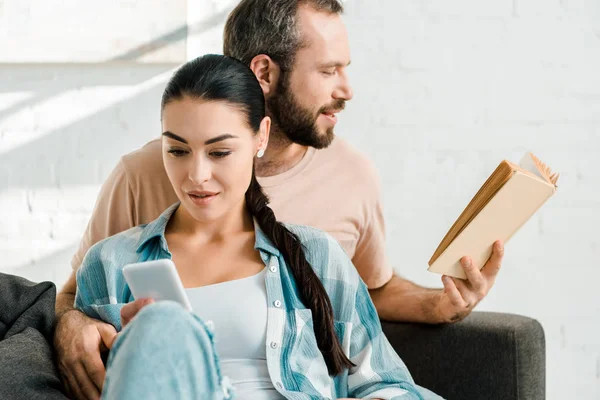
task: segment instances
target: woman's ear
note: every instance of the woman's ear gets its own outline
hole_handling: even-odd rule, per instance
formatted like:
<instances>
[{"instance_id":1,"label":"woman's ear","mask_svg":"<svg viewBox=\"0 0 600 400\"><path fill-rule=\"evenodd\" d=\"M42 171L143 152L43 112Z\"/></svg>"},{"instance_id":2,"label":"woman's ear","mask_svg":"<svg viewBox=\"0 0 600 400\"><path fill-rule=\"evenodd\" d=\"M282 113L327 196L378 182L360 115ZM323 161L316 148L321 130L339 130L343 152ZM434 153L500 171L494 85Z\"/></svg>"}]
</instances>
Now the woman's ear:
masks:
<instances>
[{"instance_id":1,"label":"woman's ear","mask_svg":"<svg viewBox=\"0 0 600 400\"><path fill-rule=\"evenodd\" d=\"M259 130L258 137L257 151L263 150L263 155L268 145L269 137L270 135L271 121L270 117L264 117L261 122Z\"/></svg>"},{"instance_id":2,"label":"woman's ear","mask_svg":"<svg viewBox=\"0 0 600 400\"><path fill-rule=\"evenodd\" d=\"M250 63L250 68L254 73L263 91L265 98L267 98L275 92L281 72L280 67L268 56L264 54L259 54L252 59Z\"/></svg>"}]
</instances>

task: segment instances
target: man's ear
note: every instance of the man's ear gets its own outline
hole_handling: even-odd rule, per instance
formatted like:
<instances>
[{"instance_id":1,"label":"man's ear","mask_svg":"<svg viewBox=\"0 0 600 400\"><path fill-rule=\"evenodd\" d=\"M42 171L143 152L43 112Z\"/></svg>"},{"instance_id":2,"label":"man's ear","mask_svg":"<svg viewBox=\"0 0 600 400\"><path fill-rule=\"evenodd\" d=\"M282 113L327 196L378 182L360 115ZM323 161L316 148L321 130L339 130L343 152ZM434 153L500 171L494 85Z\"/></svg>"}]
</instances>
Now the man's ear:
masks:
<instances>
[{"instance_id":1,"label":"man's ear","mask_svg":"<svg viewBox=\"0 0 600 400\"><path fill-rule=\"evenodd\" d=\"M279 65L272 60L268 55L263 54L259 54L252 59L250 63L250 68L254 73L263 91L265 98L269 97L275 92L281 72Z\"/></svg>"}]
</instances>

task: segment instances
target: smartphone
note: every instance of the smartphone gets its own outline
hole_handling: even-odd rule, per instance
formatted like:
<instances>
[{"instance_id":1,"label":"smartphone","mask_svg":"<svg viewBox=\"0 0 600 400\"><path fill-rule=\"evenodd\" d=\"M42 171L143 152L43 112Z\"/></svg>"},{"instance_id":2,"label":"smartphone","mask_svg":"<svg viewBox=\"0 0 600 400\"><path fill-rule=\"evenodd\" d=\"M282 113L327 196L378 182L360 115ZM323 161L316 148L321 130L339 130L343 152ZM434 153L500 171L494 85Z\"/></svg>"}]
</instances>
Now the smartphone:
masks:
<instances>
[{"instance_id":1,"label":"smartphone","mask_svg":"<svg viewBox=\"0 0 600 400\"><path fill-rule=\"evenodd\" d=\"M175 301L183 306L188 312L193 310L186 293L173 261L169 259L160 259L151 261L128 264L123 267L123 274L128 285L133 295L134 299L147 298L151 298L156 301L167 300Z\"/></svg>"}]
</instances>

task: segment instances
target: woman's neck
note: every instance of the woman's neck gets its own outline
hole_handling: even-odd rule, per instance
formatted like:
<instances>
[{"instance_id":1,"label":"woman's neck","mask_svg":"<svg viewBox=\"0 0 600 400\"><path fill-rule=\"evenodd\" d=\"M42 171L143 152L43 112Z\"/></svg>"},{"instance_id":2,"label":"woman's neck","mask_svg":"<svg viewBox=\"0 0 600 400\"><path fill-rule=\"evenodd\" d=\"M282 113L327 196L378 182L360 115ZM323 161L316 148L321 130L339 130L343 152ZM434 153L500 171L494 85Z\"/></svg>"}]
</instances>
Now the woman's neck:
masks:
<instances>
[{"instance_id":1,"label":"woman's neck","mask_svg":"<svg viewBox=\"0 0 600 400\"><path fill-rule=\"evenodd\" d=\"M247 210L245 199L230 211L219 218L211 221L198 221L188 212L184 205L180 205L171 218L166 228L166 233L182 235L188 236L192 242L199 243L208 243L217 241L221 241L232 235L247 232L254 231L254 227L253 218Z\"/></svg>"}]
</instances>

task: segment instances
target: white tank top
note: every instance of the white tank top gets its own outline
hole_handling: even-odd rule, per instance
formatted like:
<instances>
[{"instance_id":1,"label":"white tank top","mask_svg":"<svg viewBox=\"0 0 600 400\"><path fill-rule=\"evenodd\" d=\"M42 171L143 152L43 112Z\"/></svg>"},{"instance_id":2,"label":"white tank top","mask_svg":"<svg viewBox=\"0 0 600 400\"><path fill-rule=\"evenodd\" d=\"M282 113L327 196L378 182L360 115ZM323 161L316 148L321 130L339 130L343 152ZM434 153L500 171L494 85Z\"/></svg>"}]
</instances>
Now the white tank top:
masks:
<instances>
[{"instance_id":1,"label":"white tank top","mask_svg":"<svg viewBox=\"0 0 600 400\"><path fill-rule=\"evenodd\" d=\"M229 378L235 389L236 399L243 400L280 400L285 398L275 390L268 372L266 358L267 297L265 283L265 269L251 277L200 287L185 289L195 313L205 321L211 321L215 334L215 344L220 361L222 375Z\"/></svg>"}]
</instances>

